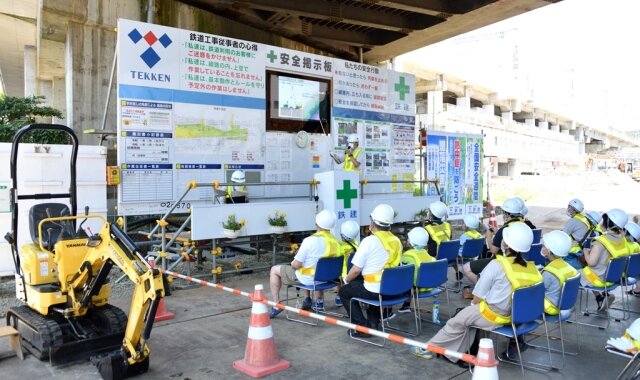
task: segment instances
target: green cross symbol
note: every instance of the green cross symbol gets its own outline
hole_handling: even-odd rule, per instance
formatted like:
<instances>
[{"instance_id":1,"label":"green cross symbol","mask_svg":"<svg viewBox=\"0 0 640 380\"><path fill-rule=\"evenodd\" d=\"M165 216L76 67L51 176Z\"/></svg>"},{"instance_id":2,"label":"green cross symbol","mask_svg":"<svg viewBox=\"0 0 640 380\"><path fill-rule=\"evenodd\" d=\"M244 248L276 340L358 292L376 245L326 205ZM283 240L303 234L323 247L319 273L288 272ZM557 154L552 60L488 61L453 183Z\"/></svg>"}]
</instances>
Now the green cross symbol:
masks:
<instances>
[{"instance_id":1,"label":"green cross symbol","mask_svg":"<svg viewBox=\"0 0 640 380\"><path fill-rule=\"evenodd\" d=\"M269 54L267 56L268 59L269 57L270 63L274 63L274 62L277 58L277 56L273 50L270 50Z\"/></svg>"},{"instance_id":2,"label":"green cross symbol","mask_svg":"<svg viewBox=\"0 0 640 380\"><path fill-rule=\"evenodd\" d=\"M405 94L409 92L410 92L410 87L406 84L405 83L405 79L402 75L399 80L399 83L394 84L394 90L399 93L400 97L400 100L404 101L405 99Z\"/></svg>"},{"instance_id":3,"label":"green cross symbol","mask_svg":"<svg viewBox=\"0 0 640 380\"><path fill-rule=\"evenodd\" d=\"M357 189L350 189L350 180L343 180L343 189L337 190L336 195L337 199L343 200L343 208L347 209L351 208L351 203L352 199L356 199L358 197L357 193Z\"/></svg>"}]
</instances>

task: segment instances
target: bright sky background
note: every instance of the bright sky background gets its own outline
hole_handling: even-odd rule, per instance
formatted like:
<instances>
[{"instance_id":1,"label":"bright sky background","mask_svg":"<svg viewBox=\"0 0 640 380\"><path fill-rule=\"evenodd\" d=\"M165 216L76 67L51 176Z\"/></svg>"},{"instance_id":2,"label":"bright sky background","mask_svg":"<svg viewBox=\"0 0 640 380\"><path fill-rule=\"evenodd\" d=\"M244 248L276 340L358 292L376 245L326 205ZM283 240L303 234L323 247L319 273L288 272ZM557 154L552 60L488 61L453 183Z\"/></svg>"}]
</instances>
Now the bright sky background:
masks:
<instances>
[{"instance_id":1,"label":"bright sky background","mask_svg":"<svg viewBox=\"0 0 640 380\"><path fill-rule=\"evenodd\" d=\"M414 51L406 56L423 63L426 68L451 75L525 101L530 100L536 105L585 124L608 126L624 130L640 130L640 106L638 96L640 89L640 53L638 49L640 0L564 0L481 29Z\"/></svg>"}]
</instances>

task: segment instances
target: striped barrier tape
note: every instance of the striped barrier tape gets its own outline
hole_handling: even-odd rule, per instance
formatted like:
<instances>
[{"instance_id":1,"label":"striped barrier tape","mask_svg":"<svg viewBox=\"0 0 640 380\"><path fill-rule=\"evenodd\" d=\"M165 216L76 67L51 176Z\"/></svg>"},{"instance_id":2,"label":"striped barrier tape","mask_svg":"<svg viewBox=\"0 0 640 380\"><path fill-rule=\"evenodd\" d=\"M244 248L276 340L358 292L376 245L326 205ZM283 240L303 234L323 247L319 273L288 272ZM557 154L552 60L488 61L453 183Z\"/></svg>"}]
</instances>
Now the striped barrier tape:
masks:
<instances>
[{"instance_id":1,"label":"striped barrier tape","mask_svg":"<svg viewBox=\"0 0 640 380\"><path fill-rule=\"evenodd\" d=\"M205 286L228 292L236 295L240 295L248 298L255 302L259 302L280 309L292 312L304 317L320 320L328 324L340 326L360 332L376 336L400 344L422 348L434 353L458 359L471 364L479 366L495 366L489 364L484 360L478 360L476 356L447 349L442 347L421 342L397 335L384 332L344 321L331 317L314 313L264 299L254 299L253 293L245 292L188 276L177 273L168 270L158 269L163 273Z\"/></svg>"}]
</instances>

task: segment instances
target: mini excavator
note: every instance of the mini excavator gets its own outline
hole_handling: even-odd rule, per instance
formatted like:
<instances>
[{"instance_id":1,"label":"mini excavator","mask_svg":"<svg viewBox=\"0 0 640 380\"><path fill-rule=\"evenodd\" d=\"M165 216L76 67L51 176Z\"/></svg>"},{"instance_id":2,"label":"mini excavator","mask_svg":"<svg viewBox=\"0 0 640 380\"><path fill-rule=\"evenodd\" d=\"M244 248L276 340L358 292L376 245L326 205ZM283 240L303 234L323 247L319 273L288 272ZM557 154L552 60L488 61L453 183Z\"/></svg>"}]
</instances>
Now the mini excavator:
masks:
<instances>
[{"instance_id":1,"label":"mini excavator","mask_svg":"<svg viewBox=\"0 0 640 380\"><path fill-rule=\"evenodd\" d=\"M12 184L11 192L12 220L11 230L4 238L11 244L16 274L17 295L25 304L8 309L7 323L19 331L23 346L39 360L49 360L53 366L90 358L104 379L121 379L148 371L150 350L147 344L160 300L164 297L163 277L159 271L150 267L118 223L109 223L101 215L89 215L86 207L85 215L77 216L76 171L78 140L73 130L63 125L49 124L31 124L20 129L13 138L10 160ZM35 194L19 194L17 186L17 156L21 138L27 133L37 130L52 130L67 133L72 143L69 192L60 194L41 193ZM108 303L111 287L107 276L114 265L121 269L135 285L128 316L120 309ZM29 227L31 242L18 247L19 200L44 200L50 202L32 205L29 212ZM94 235L89 229L83 229L83 224L92 217L103 222L100 231ZM50 199L69 199L70 209L66 203L51 203ZM76 221L83 220L76 230Z\"/></svg>"}]
</instances>

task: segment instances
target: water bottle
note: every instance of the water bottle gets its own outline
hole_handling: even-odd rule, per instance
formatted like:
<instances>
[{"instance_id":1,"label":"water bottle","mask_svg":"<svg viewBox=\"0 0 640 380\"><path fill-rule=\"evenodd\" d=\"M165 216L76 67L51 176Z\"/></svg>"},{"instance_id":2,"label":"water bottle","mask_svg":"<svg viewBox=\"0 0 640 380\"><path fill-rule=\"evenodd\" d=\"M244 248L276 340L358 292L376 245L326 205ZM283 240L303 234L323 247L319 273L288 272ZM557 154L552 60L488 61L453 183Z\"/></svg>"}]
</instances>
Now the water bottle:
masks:
<instances>
[{"instance_id":1,"label":"water bottle","mask_svg":"<svg viewBox=\"0 0 640 380\"><path fill-rule=\"evenodd\" d=\"M433 302L432 313L432 323L439 324L440 324L439 315L439 300L438 302L437 300Z\"/></svg>"}]
</instances>

